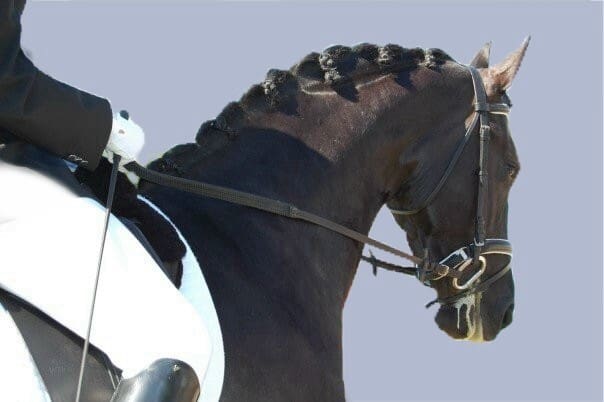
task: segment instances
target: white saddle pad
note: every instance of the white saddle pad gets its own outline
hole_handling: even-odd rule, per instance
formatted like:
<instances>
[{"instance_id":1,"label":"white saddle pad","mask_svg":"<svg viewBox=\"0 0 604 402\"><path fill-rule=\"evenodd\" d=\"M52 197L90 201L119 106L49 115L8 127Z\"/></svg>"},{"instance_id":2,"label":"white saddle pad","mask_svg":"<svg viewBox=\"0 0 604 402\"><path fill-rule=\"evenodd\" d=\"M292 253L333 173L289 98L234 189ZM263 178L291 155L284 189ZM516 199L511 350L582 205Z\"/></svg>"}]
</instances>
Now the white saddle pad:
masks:
<instances>
[{"instance_id":1,"label":"white saddle pad","mask_svg":"<svg viewBox=\"0 0 604 402\"><path fill-rule=\"evenodd\" d=\"M112 216L110 220L97 297L91 339L91 343L103 350L115 364L127 373L131 361L130 373L151 357L149 351L163 357L170 357L207 362L211 344L209 366L198 368L203 373L201 401L217 401L221 392L224 374L224 350L219 322L210 293L197 261L186 241L176 229L187 250L183 263L184 274L180 291L166 283L167 279L145 249L119 220ZM3 185L14 190L0 198L0 286L32 304L81 336L85 337L104 218L104 208L92 199L76 197L53 181L26 169L5 167L0 170ZM186 339L188 344L208 345L208 349L198 348L195 356L177 339ZM143 333L133 334L120 328L140 328ZM143 201L165 216L155 205L141 197ZM191 319L191 315L200 315L202 320ZM153 323L150 332L144 329L149 323ZM44 203L39 200L39 194L44 194ZM134 351L126 345L137 345ZM177 327L179 336L174 336ZM153 295L164 295L163 299Z\"/></svg>"}]
</instances>

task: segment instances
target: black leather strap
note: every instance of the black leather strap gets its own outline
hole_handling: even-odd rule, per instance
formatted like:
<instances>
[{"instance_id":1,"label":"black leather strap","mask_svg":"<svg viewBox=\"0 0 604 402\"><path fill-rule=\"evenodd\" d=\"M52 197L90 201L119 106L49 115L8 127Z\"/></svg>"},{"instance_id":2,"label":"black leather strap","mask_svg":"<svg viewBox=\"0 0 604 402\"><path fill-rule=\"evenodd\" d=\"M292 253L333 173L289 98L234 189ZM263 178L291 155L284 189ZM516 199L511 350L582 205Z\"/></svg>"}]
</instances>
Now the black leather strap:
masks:
<instances>
[{"instance_id":1,"label":"black leather strap","mask_svg":"<svg viewBox=\"0 0 604 402\"><path fill-rule=\"evenodd\" d=\"M466 246L456 250L440 261L439 264L449 267L453 271L463 263L474 258L475 249L473 244L469 246ZM505 255L512 256L512 247L510 241L503 239L485 239L479 255L501 254Z\"/></svg>"},{"instance_id":2,"label":"black leather strap","mask_svg":"<svg viewBox=\"0 0 604 402\"><path fill-rule=\"evenodd\" d=\"M134 173L141 178L150 182L211 198L264 211L288 218L305 221L325 228L362 243L371 245L417 264L423 263L422 259L390 246L356 231L309 212L302 210L291 204L257 195L207 183L172 176L153 171L145 168L134 161L123 166L128 170Z\"/></svg>"},{"instance_id":3,"label":"black leather strap","mask_svg":"<svg viewBox=\"0 0 604 402\"><path fill-rule=\"evenodd\" d=\"M505 114L505 115L509 114L510 110L510 108L507 104L503 103L490 103L486 105L486 111L493 114Z\"/></svg>"},{"instance_id":4,"label":"black leather strap","mask_svg":"<svg viewBox=\"0 0 604 402\"><path fill-rule=\"evenodd\" d=\"M453 155L449 163L437 185L423 202L416 208L408 210L389 208L392 214L399 215L412 215L418 213L432 203L432 202L443 186L455 167L459 158L471 136L475 128L478 121L478 115L475 115L462 138L459 142Z\"/></svg>"},{"instance_id":5,"label":"black leather strap","mask_svg":"<svg viewBox=\"0 0 604 402\"><path fill-rule=\"evenodd\" d=\"M469 67L472 77L476 100L475 109L479 116L480 126L479 132L480 138L478 183L477 196L477 204L475 228L474 249L474 258L476 264L486 236L486 225L484 217L485 201L485 195L488 190L488 172L487 168L488 158L488 147L490 136L490 132L487 97L482 79L477 69L469 65Z\"/></svg>"},{"instance_id":6,"label":"black leather strap","mask_svg":"<svg viewBox=\"0 0 604 402\"><path fill-rule=\"evenodd\" d=\"M509 105L502 103L488 103L487 97L481 77L477 70L471 66L467 66L471 74L473 86L475 94L475 102L474 104L475 114L463 137L459 142L454 153L441 178L436 186L428 196L419 206L412 209L405 209L389 208L391 212L396 215L414 215L430 205L443 186L450 175L475 128L477 123L480 121L481 133L484 127L488 127L488 113L508 114L510 110Z\"/></svg>"},{"instance_id":7,"label":"black leather strap","mask_svg":"<svg viewBox=\"0 0 604 402\"><path fill-rule=\"evenodd\" d=\"M437 303L444 305L449 305L454 303L458 300L467 296L474 293L479 293L485 290L498 280L500 279L511 270L511 265L509 264L502 269L476 286L468 289L462 292L456 294L450 297L444 298L439 298L435 299L428 303L425 307L428 308Z\"/></svg>"}]
</instances>

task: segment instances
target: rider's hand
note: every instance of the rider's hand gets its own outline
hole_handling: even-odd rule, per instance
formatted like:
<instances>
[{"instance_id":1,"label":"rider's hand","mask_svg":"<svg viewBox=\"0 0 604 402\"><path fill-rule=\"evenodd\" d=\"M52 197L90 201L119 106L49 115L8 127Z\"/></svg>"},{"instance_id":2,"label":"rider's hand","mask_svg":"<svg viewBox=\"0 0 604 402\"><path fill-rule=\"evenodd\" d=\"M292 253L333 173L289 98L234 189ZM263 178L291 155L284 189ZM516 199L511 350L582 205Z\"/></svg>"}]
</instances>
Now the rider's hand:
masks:
<instances>
[{"instance_id":1,"label":"rider's hand","mask_svg":"<svg viewBox=\"0 0 604 402\"><path fill-rule=\"evenodd\" d=\"M145 138L142 128L135 123L128 117L127 113L121 112L114 115L112 129L106 148L103 154L112 163L114 153L122 157L119 163L120 167L132 161L136 160L144 144Z\"/></svg>"}]
</instances>

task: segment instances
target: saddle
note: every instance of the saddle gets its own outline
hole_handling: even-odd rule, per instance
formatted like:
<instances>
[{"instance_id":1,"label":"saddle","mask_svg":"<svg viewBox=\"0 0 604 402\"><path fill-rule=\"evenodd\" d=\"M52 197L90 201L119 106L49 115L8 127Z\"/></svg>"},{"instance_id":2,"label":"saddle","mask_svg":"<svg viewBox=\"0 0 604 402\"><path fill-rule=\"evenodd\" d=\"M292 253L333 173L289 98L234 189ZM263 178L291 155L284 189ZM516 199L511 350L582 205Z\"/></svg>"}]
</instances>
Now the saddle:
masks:
<instances>
[{"instance_id":1,"label":"saddle","mask_svg":"<svg viewBox=\"0 0 604 402\"><path fill-rule=\"evenodd\" d=\"M152 208L137 197L137 189L124 173L118 172L115 194L112 209L112 213L117 216L146 247L148 251L152 254L166 275L178 289L181 284L183 267L182 262L186 249L172 225ZM79 183L89 189L102 204L106 202L112 165L107 159L102 158L94 173L79 167L75 170L75 177Z\"/></svg>"}]
</instances>

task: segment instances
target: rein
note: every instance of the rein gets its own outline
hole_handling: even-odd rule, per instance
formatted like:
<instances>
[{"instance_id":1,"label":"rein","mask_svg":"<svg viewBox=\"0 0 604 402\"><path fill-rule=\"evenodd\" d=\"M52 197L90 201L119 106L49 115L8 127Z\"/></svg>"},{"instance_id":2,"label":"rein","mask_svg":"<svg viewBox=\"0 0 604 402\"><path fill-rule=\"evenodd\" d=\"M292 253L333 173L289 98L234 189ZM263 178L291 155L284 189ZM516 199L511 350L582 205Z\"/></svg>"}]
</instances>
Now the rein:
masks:
<instances>
[{"instance_id":1,"label":"rein","mask_svg":"<svg viewBox=\"0 0 604 402\"><path fill-rule=\"evenodd\" d=\"M312 213L300 209L294 205L254 194L202 182L172 176L150 170L133 161L123 166L128 170L134 173L142 179L164 186L173 188L183 191L260 210L291 219L305 221L327 229L362 243L368 244L399 257L406 259L416 264L423 264L423 259L388 245L354 230Z\"/></svg>"}]
</instances>

